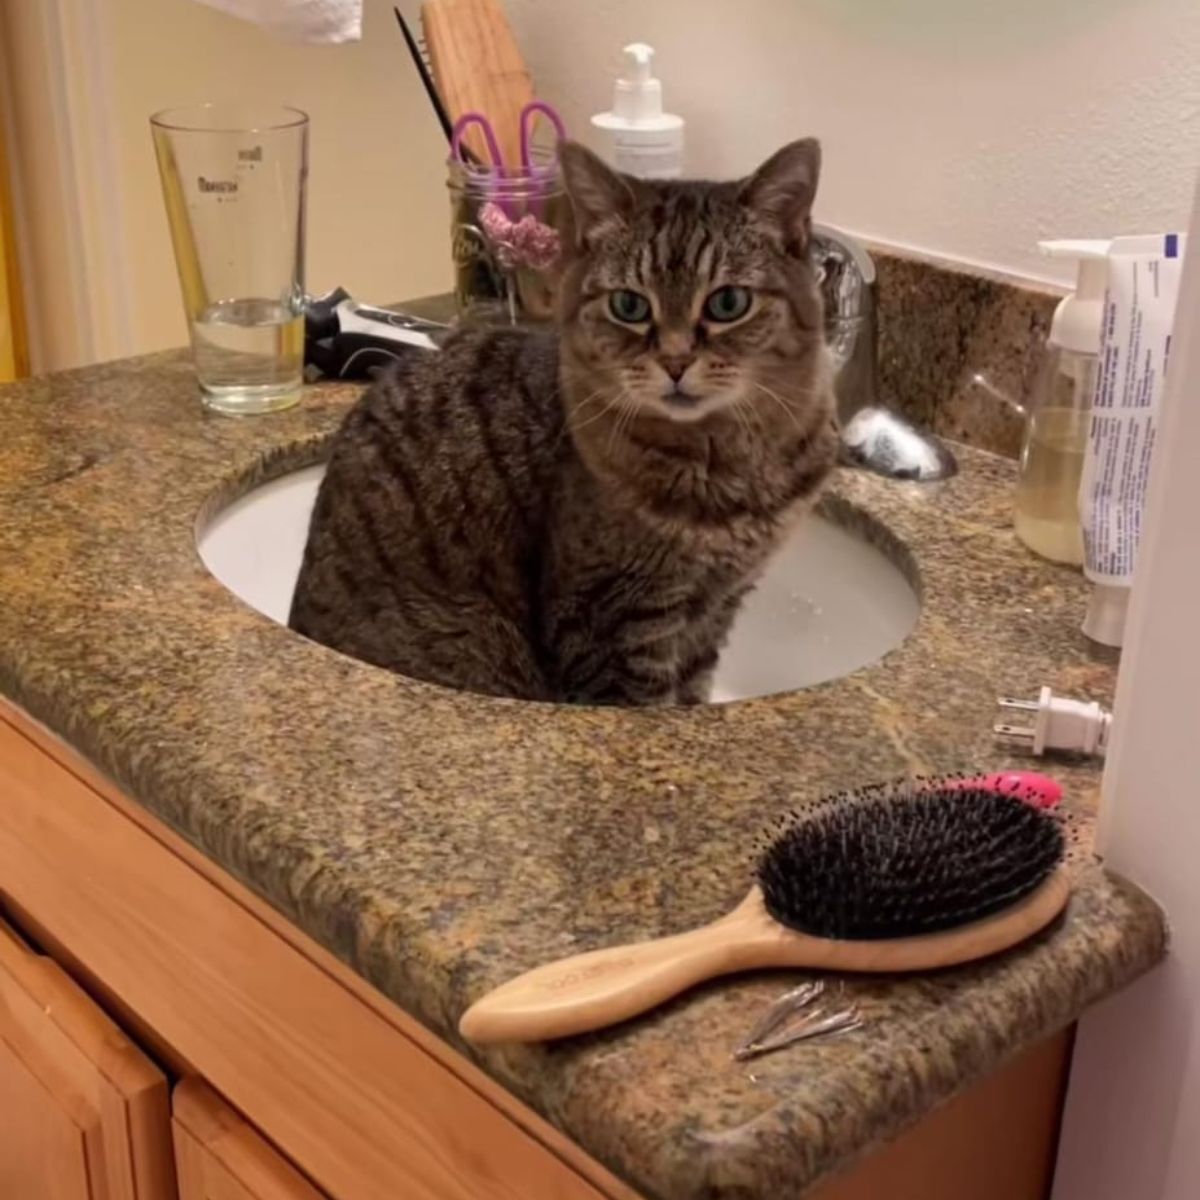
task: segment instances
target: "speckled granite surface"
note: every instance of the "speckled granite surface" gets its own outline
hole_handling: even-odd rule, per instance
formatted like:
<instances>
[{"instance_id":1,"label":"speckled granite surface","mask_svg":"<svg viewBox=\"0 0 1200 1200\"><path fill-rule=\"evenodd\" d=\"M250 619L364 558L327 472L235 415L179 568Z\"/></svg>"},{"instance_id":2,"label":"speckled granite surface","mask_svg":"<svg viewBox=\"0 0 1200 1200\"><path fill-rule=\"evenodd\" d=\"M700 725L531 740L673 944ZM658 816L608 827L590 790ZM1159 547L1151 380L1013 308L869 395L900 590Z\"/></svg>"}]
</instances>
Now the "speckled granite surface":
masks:
<instances>
[{"instance_id":1,"label":"speckled granite surface","mask_svg":"<svg viewBox=\"0 0 1200 1200\"><path fill-rule=\"evenodd\" d=\"M165 354L0 389L0 689L68 739L142 802L449 1041L468 1002L516 971L580 949L687 928L724 912L747 889L750 839L789 798L917 770L1003 765L989 733L997 693L1026 693L1038 684L1108 699L1114 673L1077 632L1084 594L1078 575L1040 562L1018 547L1010 528L1011 462L963 449L959 476L941 485L897 484L846 472L835 482L836 503L864 508L909 550L919 572L925 607L914 634L880 664L803 693L700 710L558 710L454 694L388 675L305 642L248 609L205 573L194 548L193 525L214 496L308 458L354 396L349 387L314 388L293 412L241 422L202 414L186 358ZM724 981L628 1026L560 1045L497 1049L477 1056L484 1067L649 1196L678 1200L788 1199L1152 965L1164 951L1161 915L1141 893L1084 860L1065 920L1031 944L997 960L928 977L854 983L869 1020L861 1032L793 1048L745 1067L729 1051L791 974ZM1061 769L1077 813L1092 811L1098 774L1084 766Z\"/></svg>"}]
</instances>

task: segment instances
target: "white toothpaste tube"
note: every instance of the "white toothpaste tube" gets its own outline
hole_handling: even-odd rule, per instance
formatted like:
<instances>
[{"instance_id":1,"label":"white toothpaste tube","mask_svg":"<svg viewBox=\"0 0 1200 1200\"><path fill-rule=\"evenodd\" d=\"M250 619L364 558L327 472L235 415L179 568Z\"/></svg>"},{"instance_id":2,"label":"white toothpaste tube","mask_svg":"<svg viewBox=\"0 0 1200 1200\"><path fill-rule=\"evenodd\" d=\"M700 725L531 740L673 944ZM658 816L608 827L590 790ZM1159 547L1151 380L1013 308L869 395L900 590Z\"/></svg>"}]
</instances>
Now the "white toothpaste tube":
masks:
<instances>
[{"instance_id":1,"label":"white toothpaste tube","mask_svg":"<svg viewBox=\"0 0 1200 1200\"><path fill-rule=\"evenodd\" d=\"M1145 500L1186 239L1180 234L1115 238L1111 243L1096 389L1093 400L1079 499L1084 545L1084 572L1095 584L1083 626L1084 634L1102 644L1120 647L1141 534Z\"/></svg>"}]
</instances>

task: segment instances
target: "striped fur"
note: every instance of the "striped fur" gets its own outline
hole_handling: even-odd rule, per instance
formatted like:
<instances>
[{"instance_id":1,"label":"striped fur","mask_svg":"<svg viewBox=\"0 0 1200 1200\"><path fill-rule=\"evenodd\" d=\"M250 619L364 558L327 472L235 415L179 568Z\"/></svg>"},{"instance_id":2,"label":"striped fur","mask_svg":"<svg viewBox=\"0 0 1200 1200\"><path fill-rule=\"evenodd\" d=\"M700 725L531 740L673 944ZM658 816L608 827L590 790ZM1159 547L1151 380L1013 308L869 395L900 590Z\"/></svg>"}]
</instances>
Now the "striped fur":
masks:
<instances>
[{"instance_id":1,"label":"striped fur","mask_svg":"<svg viewBox=\"0 0 1200 1200\"><path fill-rule=\"evenodd\" d=\"M572 702L639 704L700 702L739 604L792 520L810 504L836 458L838 444L819 299L805 252L817 150L811 141L788 147L743 183L639 183L616 176L580 147L565 147L563 164L574 215L560 289L560 332L474 331L457 334L442 351L374 384L339 431L316 505L291 616L292 628L345 653L414 677L495 695ZM721 325L704 318L704 297L726 283L752 288L755 304L743 321ZM655 317L640 328L620 324L609 312L609 293L632 288L652 300ZM675 386L663 364L683 372Z\"/></svg>"}]
</instances>

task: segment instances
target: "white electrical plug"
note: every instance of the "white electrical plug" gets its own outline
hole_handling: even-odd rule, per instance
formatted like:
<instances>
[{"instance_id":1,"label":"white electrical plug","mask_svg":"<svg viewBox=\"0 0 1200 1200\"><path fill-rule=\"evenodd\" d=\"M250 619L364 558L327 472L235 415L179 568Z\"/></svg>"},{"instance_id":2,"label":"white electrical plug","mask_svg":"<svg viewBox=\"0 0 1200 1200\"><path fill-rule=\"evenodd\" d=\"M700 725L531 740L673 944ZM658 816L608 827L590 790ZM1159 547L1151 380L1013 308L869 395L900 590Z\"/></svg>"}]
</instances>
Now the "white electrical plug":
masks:
<instances>
[{"instance_id":1,"label":"white electrical plug","mask_svg":"<svg viewBox=\"0 0 1200 1200\"><path fill-rule=\"evenodd\" d=\"M1096 702L1087 702L1054 695L1049 687L1042 687L1037 700L1031 700L1000 697L998 703L1002 710L1034 713L1033 726L1016 726L1006 723L995 724L994 732L999 736L1027 747L1038 757L1048 750L1059 750L1101 756L1105 754L1113 714Z\"/></svg>"}]
</instances>

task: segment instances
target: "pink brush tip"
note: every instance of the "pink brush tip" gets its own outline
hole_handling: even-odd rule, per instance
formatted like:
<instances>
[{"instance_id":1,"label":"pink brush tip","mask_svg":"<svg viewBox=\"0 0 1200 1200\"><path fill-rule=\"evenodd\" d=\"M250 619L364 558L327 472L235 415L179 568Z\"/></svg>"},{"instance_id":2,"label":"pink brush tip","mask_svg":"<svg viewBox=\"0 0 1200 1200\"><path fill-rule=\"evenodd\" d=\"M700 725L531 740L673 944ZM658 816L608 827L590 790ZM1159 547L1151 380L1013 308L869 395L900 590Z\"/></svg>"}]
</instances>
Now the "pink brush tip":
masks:
<instances>
[{"instance_id":1,"label":"pink brush tip","mask_svg":"<svg viewBox=\"0 0 1200 1200\"><path fill-rule=\"evenodd\" d=\"M981 788L1010 794L1036 808L1047 809L1056 807L1062 800L1063 790L1060 784L1052 778L1037 772L1022 770L1011 770L1002 772L942 781L940 786L954 788Z\"/></svg>"}]
</instances>

